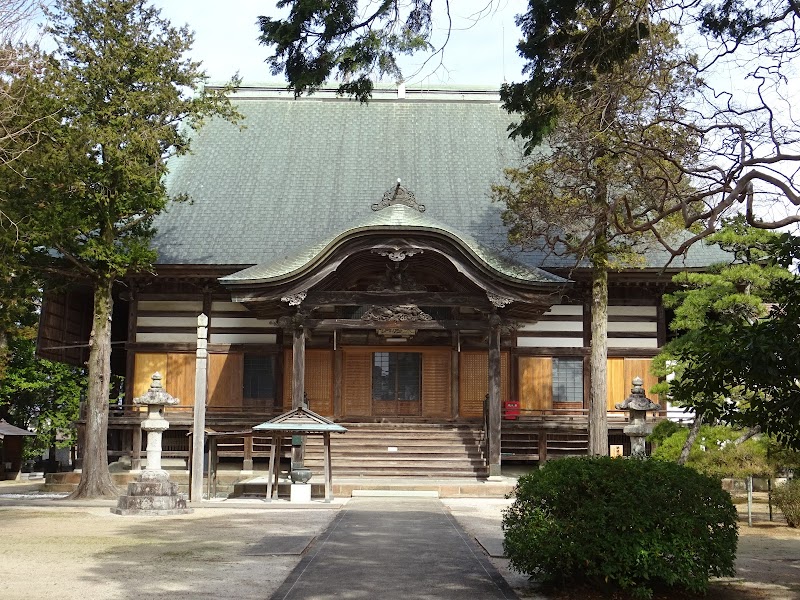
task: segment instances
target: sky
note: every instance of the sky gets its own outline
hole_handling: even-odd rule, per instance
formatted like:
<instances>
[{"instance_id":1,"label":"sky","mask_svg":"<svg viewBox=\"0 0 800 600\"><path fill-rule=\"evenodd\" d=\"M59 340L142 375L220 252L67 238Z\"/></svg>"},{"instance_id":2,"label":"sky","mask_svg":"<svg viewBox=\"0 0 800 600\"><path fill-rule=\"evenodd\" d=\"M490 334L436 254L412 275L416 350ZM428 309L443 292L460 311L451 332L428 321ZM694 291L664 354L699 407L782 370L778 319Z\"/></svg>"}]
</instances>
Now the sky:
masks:
<instances>
[{"instance_id":1,"label":"sky","mask_svg":"<svg viewBox=\"0 0 800 600\"><path fill-rule=\"evenodd\" d=\"M504 80L519 81L523 64L515 49L520 33L514 22L515 15L525 11L527 0L450 0L454 29L444 55L443 65L437 68L438 60L420 69L421 59L415 58L403 65L403 71L409 85L451 85L499 87ZM191 57L201 61L212 82L226 81L238 71L245 83L285 83L282 77L272 75L264 61L270 54L269 49L259 44L257 38L260 32L256 23L258 15L277 16L274 0L169 0L154 0L153 4L162 9L162 16L167 18L175 25L187 24L196 33ZM435 18L439 22L433 35L439 40L445 33L445 22ZM480 19L469 18L488 6Z\"/></svg>"}]
</instances>

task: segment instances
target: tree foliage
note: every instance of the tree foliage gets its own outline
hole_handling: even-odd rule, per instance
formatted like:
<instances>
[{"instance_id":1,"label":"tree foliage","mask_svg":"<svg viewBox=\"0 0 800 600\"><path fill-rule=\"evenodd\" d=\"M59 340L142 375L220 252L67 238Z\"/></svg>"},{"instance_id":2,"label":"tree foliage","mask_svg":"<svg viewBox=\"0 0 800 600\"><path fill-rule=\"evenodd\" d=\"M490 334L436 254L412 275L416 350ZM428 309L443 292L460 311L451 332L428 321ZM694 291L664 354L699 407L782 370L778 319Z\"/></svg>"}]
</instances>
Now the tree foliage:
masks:
<instances>
[{"instance_id":1,"label":"tree foliage","mask_svg":"<svg viewBox=\"0 0 800 600\"><path fill-rule=\"evenodd\" d=\"M693 445L685 465L694 469L701 473L718 479L731 477L740 479L750 476L769 476L775 473L776 465L768 457L769 438L765 436L750 439L738 445L736 441L744 432L725 426L714 426L702 425L696 441ZM664 439L652 455L653 459L677 462L689 432L687 428L680 429Z\"/></svg>"},{"instance_id":2,"label":"tree foliage","mask_svg":"<svg viewBox=\"0 0 800 600\"><path fill-rule=\"evenodd\" d=\"M41 69L30 76L38 93L29 96L29 110L42 116L34 133L40 137L33 150L0 177L1 193L6 213L15 215L16 222L27 223L25 252L30 267L85 284L94 290L94 312L88 369L86 444L79 496L116 495L106 464L106 436L110 373L110 323L113 312L112 288L124 274L149 267L156 255L148 246L153 233L153 218L167 206L168 198L164 185L167 157L188 152L191 127L199 127L207 116L236 117L222 90L203 89L205 75L199 64L187 56L193 37L187 27L176 28L160 17L159 11L142 0L57 0L47 12L56 51L46 58Z\"/></svg>"},{"instance_id":3,"label":"tree foliage","mask_svg":"<svg viewBox=\"0 0 800 600\"><path fill-rule=\"evenodd\" d=\"M778 279L769 286L769 297L773 302L766 317L753 320L746 312L741 316L729 315L724 319L710 320L700 329L692 332L690 341L674 349L674 355L681 369L669 388L674 400L707 416L735 426L746 427L760 426L766 433L774 435L782 444L800 450L800 280L795 273L787 277ZM800 255L800 238L781 233L772 244L772 262L784 269L793 268Z\"/></svg>"},{"instance_id":4,"label":"tree foliage","mask_svg":"<svg viewBox=\"0 0 800 600\"><path fill-rule=\"evenodd\" d=\"M35 358L35 341L28 337L12 337L9 344L10 358L5 376L0 381L0 412L5 413L10 422L20 427L32 429L37 434L33 441L26 439L26 455L35 456L52 447L71 447L76 441L76 421L78 417L80 403L86 384L85 375L82 369L63 364Z\"/></svg>"},{"instance_id":5,"label":"tree foliage","mask_svg":"<svg viewBox=\"0 0 800 600\"><path fill-rule=\"evenodd\" d=\"M15 160L31 150L39 139L35 131L42 116L41 112L31 113L28 109L29 97L32 92L30 84L35 80L31 76L41 66L38 58L30 52L24 41L29 32L31 22L37 11L38 3L34 0L5 0L0 11L0 164L13 171ZM0 254L5 260L0 261L0 381L2 381L5 365L9 358L9 337L24 334L20 328L39 293L38 282L21 268L17 260L25 242L25 221L20 221L18 215L9 213L5 199L0 196Z\"/></svg>"},{"instance_id":6,"label":"tree foliage","mask_svg":"<svg viewBox=\"0 0 800 600\"><path fill-rule=\"evenodd\" d=\"M643 46L648 44L651 33L648 3L631 1L610 3L599 0L547 0L540 2L531 2L526 13L518 15L517 22L524 36L517 46L519 54L527 61L523 71L527 78L524 82L502 85L501 96L507 109L520 115L520 120L511 130L513 136L520 136L527 140L527 151L533 150L556 124L560 117L568 117L569 101L578 102L592 93L600 81L617 71L642 51Z\"/></svg>"},{"instance_id":7,"label":"tree foliage","mask_svg":"<svg viewBox=\"0 0 800 600\"><path fill-rule=\"evenodd\" d=\"M776 262L776 244L781 238L777 233L748 226L742 216L726 222L720 231L705 240L705 244L718 246L729 254L730 262L711 266L702 272L681 272L672 279L678 289L663 296L664 307L671 309L673 317L667 326L677 336L662 347L661 351L653 360L653 373L663 379L656 390L660 393L669 393L669 384L665 377L681 377L685 364L677 359L683 349L705 344L705 328L715 324L737 328L742 324L754 323L768 314L775 283L792 279L792 274L783 266Z\"/></svg>"},{"instance_id":8,"label":"tree foliage","mask_svg":"<svg viewBox=\"0 0 800 600\"><path fill-rule=\"evenodd\" d=\"M629 52L626 61L606 61L572 89L561 89L561 83L546 93L548 73L539 74L538 55L530 56L529 69L535 72L528 85L542 85L535 105L542 110L553 110L554 118L539 139L543 142L519 168L506 169L506 184L493 187L493 198L506 205L503 215L512 242L568 256L574 264L592 267L592 339L591 344L590 445L592 454L607 454L606 392L608 272L616 268L644 266L644 251L679 232L680 222L663 217L691 191L676 165L694 158L697 140L668 125L673 115L680 114L696 86L668 22L649 23L650 36L637 42L634 54ZM632 4L616 13L615 27L636 30L646 3ZM564 53L576 54L576 60L585 61L584 48L566 35ZM572 21L577 30L591 27L597 17L589 13L585 24Z\"/></svg>"},{"instance_id":9,"label":"tree foliage","mask_svg":"<svg viewBox=\"0 0 800 600\"><path fill-rule=\"evenodd\" d=\"M290 7L287 19L275 19L265 16L258 17L261 33L260 42L275 49L267 61L274 75L284 73L296 96L315 91L333 75L342 80L339 92L367 101L374 87L370 76L375 73L401 79L402 74L397 62L398 56L432 48L429 40L431 33L433 0L382 0L365 4L356 0L333 0L322 2L311 0L278 0L277 8Z\"/></svg>"}]
</instances>

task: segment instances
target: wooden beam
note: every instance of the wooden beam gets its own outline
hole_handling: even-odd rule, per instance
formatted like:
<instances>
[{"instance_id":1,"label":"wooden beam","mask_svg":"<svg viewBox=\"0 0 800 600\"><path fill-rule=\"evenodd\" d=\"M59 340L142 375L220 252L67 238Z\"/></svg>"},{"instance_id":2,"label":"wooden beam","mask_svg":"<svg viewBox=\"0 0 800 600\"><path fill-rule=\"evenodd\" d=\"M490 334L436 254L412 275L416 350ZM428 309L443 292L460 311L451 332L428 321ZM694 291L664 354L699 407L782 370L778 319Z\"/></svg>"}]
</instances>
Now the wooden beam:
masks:
<instances>
[{"instance_id":1,"label":"wooden beam","mask_svg":"<svg viewBox=\"0 0 800 600\"><path fill-rule=\"evenodd\" d=\"M387 306L396 305L453 306L469 306L478 308L482 307L487 308L491 306L486 295L445 292L410 291L310 291L304 301L304 306L341 305L359 305L370 304Z\"/></svg>"},{"instance_id":2,"label":"wooden beam","mask_svg":"<svg viewBox=\"0 0 800 600\"><path fill-rule=\"evenodd\" d=\"M428 321L371 321L356 319L311 319L306 322L307 326L317 331L321 330L342 329L398 329L435 330L479 330L483 332L489 331L485 320L477 321L438 321L434 320Z\"/></svg>"}]
</instances>

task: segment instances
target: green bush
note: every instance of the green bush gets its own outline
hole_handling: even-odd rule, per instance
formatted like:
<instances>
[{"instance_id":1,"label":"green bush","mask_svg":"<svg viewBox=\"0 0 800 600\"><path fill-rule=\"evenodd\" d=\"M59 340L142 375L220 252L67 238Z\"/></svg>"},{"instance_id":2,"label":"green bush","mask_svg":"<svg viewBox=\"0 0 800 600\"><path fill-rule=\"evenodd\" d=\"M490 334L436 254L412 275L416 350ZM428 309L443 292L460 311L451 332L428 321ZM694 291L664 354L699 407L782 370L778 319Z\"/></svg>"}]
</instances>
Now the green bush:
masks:
<instances>
[{"instance_id":1,"label":"green bush","mask_svg":"<svg viewBox=\"0 0 800 600\"><path fill-rule=\"evenodd\" d=\"M800 479L792 479L786 483L778 486L773 490L772 495L773 502L783 513L787 520L789 527L800 527Z\"/></svg>"},{"instance_id":2,"label":"green bush","mask_svg":"<svg viewBox=\"0 0 800 600\"><path fill-rule=\"evenodd\" d=\"M516 500L506 511L503 518L504 548L513 569L548 583L587 584L600 587L608 585L630 591L635 597L649 598L654 588L672 588L701 592L705 590L710 576L733 576L738 533L736 510L728 494L721 489L718 481L685 467L663 461L599 458L570 458L547 463L540 469L520 478L515 491Z\"/></svg>"},{"instance_id":3,"label":"green bush","mask_svg":"<svg viewBox=\"0 0 800 600\"><path fill-rule=\"evenodd\" d=\"M774 469L767 457L767 446L770 440L765 436L752 438L740 444L734 444L735 440L742 435L743 431L724 426L713 426L703 425L689 455L686 465L702 473L719 479L727 477L742 478L752 475L769 476ZM658 460L677 461L688 435L688 429L680 428L672 434L664 438L654 451L652 457Z\"/></svg>"},{"instance_id":4,"label":"green bush","mask_svg":"<svg viewBox=\"0 0 800 600\"><path fill-rule=\"evenodd\" d=\"M658 422L651 433L647 438L648 442L659 445L665 441L668 438L674 434L685 429L677 423L667 419L665 419Z\"/></svg>"}]
</instances>

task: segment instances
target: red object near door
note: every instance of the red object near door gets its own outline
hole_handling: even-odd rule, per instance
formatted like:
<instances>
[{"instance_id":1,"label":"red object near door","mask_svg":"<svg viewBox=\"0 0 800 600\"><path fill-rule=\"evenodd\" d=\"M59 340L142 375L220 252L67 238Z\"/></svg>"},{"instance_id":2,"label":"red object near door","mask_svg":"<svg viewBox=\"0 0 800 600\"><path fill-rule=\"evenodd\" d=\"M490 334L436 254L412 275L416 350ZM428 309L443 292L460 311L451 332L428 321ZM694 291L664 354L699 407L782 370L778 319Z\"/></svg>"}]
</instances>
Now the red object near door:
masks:
<instances>
[{"instance_id":1,"label":"red object near door","mask_svg":"<svg viewBox=\"0 0 800 600\"><path fill-rule=\"evenodd\" d=\"M519 418L520 414L520 409L518 401L508 400L503 402L503 418L509 420L515 420Z\"/></svg>"}]
</instances>

